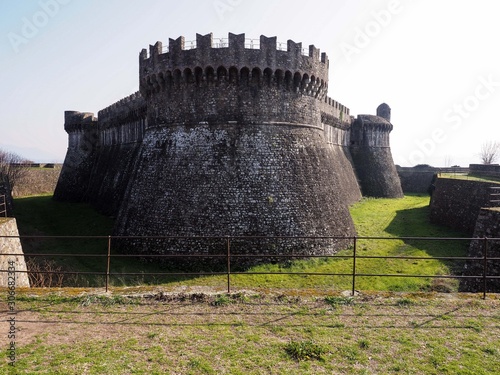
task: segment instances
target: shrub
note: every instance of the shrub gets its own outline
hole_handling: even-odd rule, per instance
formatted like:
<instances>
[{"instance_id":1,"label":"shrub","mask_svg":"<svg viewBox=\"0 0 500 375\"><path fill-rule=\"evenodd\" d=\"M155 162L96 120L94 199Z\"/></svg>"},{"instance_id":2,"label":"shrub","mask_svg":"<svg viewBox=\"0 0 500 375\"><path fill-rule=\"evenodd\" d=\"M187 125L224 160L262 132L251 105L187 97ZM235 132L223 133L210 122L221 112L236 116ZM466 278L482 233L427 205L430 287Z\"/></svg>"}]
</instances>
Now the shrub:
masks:
<instances>
[{"instance_id":1,"label":"shrub","mask_svg":"<svg viewBox=\"0 0 500 375\"><path fill-rule=\"evenodd\" d=\"M290 357L298 361L309 360L313 359L324 360L323 355L328 351L323 347L311 341L291 341L285 346L285 350Z\"/></svg>"}]
</instances>

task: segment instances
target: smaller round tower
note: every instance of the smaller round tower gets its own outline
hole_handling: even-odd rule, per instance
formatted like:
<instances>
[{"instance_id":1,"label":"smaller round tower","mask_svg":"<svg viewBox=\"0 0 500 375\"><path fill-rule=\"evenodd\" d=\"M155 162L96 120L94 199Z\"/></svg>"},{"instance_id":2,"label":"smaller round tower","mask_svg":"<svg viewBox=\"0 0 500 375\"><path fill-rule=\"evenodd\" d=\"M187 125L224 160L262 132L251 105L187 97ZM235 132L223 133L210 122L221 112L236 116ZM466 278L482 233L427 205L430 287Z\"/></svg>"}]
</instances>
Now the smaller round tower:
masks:
<instances>
[{"instance_id":1,"label":"smaller round tower","mask_svg":"<svg viewBox=\"0 0 500 375\"><path fill-rule=\"evenodd\" d=\"M390 122L390 118L391 108L384 103L377 107L377 116L371 115L359 115L352 125L350 150L361 189L364 196L395 198L403 197L403 194L399 177L394 164L390 148L390 136L393 126Z\"/></svg>"},{"instance_id":2,"label":"smaller round tower","mask_svg":"<svg viewBox=\"0 0 500 375\"><path fill-rule=\"evenodd\" d=\"M97 121L93 113L87 112L69 111L65 111L65 122L64 127L68 135L68 149L62 170L54 194L54 199L58 200L79 202L85 199L88 184L95 159L95 153L99 140Z\"/></svg>"},{"instance_id":3,"label":"smaller round tower","mask_svg":"<svg viewBox=\"0 0 500 375\"><path fill-rule=\"evenodd\" d=\"M377 111L376 112L377 116L383 118L389 122L390 122L391 116L391 108L385 103L383 103L377 107Z\"/></svg>"}]
</instances>

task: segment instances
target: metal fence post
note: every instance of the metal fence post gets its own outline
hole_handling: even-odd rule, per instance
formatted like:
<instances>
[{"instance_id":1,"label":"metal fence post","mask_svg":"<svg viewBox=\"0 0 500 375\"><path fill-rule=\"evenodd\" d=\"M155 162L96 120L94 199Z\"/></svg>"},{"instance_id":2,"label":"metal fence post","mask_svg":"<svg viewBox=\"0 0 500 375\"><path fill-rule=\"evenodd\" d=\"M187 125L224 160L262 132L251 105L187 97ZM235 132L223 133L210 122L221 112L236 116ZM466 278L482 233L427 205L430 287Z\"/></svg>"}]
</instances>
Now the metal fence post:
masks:
<instances>
[{"instance_id":1,"label":"metal fence post","mask_svg":"<svg viewBox=\"0 0 500 375\"><path fill-rule=\"evenodd\" d=\"M356 295L355 294L355 290L356 274L356 259L357 241L357 236L353 237L353 258L352 277L352 296Z\"/></svg>"},{"instance_id":2,"label":"metal fence post","mask_svg":"<svg viewBox=\"0 0 500 375\"><path fill-rule=\"evenodd\" d=\"M111 236L108 236L108 242L107 257L106 276L106 280L105 291L108 292L109 283L110 273L110 261L111 243Z\"/></svg>"},{"instance_id":3,"label":"metal fence post","mask_svg":"<svg viewBox=\"0 0 500 375\"><path fill-rule=\"evenodd\" d=\"M230 270L231 266L230 261L230 237L227 237L227 292L229 295L230 291Z\"/></svg>"},{"instance_id":4,"label":"metal fence post","mask_svg":"<svg viewBox=\"0 0 500 375\"><path fill-rule=\"evenodd\" d=\"M488 243L488 238L486 237L484 238L483 255L483 299L486 299L487 281L487 263Z\"/></svg>"}]
</instances>

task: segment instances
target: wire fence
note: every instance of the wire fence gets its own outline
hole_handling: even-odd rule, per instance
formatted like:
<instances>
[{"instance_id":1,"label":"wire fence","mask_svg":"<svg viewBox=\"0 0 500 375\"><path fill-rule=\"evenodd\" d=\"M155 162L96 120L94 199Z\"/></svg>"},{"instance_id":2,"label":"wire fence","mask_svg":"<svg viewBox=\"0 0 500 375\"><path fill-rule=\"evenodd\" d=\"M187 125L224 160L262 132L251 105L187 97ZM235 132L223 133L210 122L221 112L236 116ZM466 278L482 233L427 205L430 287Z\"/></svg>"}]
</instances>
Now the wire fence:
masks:
<instances>
[{"instance_id":1,"label":"wire fence","mask_svg":"<svg viewBox=\"0 0 500 375\"><path fill-rule=\"evenodd\" d=\"M475 283L477 291L482 292L484 299L491 290L500 291L500 238L372 237L295 237L233 236L155 236L151 237L139 236L0 236L0 238L20 240L24 243L31 242L37 243L55 240L66 240L70 243L81 240L95 240L100 242L102 251L90 253L81 251L62 253L33 252L24 254L25 258L30 259L40 258L58 260L48 269L35 269L28 263L28 271L15 271L35 275L48 275L61 278L61 275L77 275L82 277L99 276L103 278L104 288L109 291L111 277L136 276L167 276L192 277L224 275L226 279L227 292L230 293L232 285L231 276L238 275L286 275L327 277L332 276L342 276L351 278L351 294L356 294L358 279L363 278L381 277L445 279L469 280ZM470 243L475 243L478 256L416 256L401 254L387 256L367 254L364 247L360 250L360 241L395 241L395 240L414 243L423 241L438 242L456 241ZM470 271L466 274L457 269L451 274L385 273L360 271L359 266L361 260L372 261L378 260L395 261L428 261L432 260L456 262L461 262L461 270L467 263ZM333 258L350 259L349 272L339 272L255 271L242 269L241 264L256 264L268 261L277 262L296 260L306 258ZM169 260L191 262L197 259L203 264L208 264L207 260L217 262L220 269L195 272L181 271L144 272L138 263L135 272L112 272L112 264L122 258L144 258L159 263ZM289 242L294 246L306 240L309 247L312 241L323 245L348 241L351 252L340 254L287 252L291 248L284 246L277 248L276 244ZM67 271L61 265L69 258L94 258L100 260L93 264L94 271ZM150 242L167 244L165 253L147 253L142 251L122 253L117 245L125 243L132 244L137 248ZM241 251L242 245L252 243L251 251ZM2 252L2 256L18 256L21 254ZM255 245L260 246L265 243L261 251L255 251ZM8 272L2 268L0 272Z\"/></svg>"}]
</instances>

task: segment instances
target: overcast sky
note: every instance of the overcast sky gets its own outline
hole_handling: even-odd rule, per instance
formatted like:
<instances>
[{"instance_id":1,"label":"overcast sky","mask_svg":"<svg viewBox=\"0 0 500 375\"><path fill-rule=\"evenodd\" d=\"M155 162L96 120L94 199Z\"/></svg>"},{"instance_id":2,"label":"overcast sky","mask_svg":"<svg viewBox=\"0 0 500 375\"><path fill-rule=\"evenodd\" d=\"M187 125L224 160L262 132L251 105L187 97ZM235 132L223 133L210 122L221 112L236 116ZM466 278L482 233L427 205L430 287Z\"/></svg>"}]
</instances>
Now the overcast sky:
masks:
<instances>
[{"instance_id":1,"label":"overcast sky","mask_svg":"<svg viewBox=\"0 0 500 375\"><path fill-rule=\"evenodd\" d=\"M349 107L352 115L375 114L376 107L385 101L392 109L393 131L391 135L392 154L396 163L406 167L424 163L436 166L461 165L478 162L481 145L490 140L500 140L498 105L500 97L500 3L495 0L370 0L136 0L0 0L0 147L38 162L63 161L67 146L67 136L63 128L65 110L96 112L138 89L138 56L141 50L158 41L168 44L168 38L186 37L186 41L194 40L197 33L227 38L227 33L246 33L246 37L258 39L260 35L275 36L282 42L292 39L306 47L311 43L328 54L330 61L329 96Z\"/></svg>"}]
</instances>

